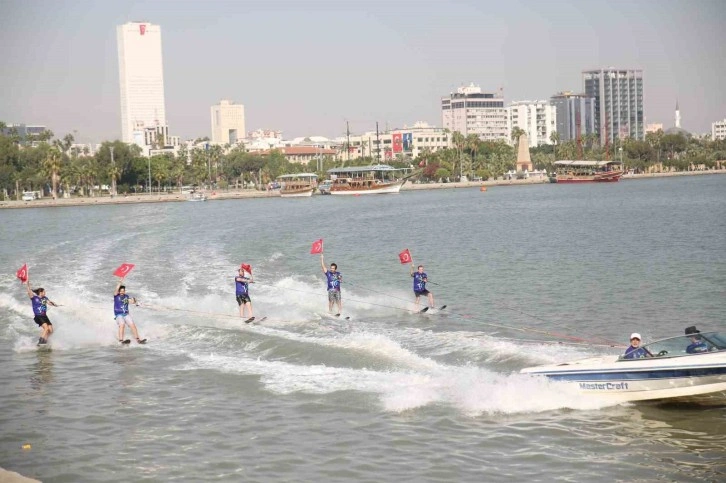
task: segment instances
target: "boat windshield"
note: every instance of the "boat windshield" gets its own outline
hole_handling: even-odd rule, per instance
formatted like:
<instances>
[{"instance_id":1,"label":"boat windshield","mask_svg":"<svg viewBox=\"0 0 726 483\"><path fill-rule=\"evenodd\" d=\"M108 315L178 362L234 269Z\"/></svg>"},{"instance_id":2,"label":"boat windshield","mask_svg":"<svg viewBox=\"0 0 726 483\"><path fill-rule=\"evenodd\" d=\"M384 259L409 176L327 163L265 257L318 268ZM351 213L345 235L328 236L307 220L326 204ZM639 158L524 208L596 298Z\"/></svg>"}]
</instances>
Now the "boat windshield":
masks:
<instances>
[{"instance_id":1,"label":"boat windshield","mask_svg":"<svg viewBox=\"0 0 726 483\"><path fill-rule=\"evenodd\" d=\"M726 333L714 332L705 332L686 336L675 337L661 340L641 346L645 349L654 357L677 357L726 350ZM637 359L626 359L632 361Z\"/></svg>"}]
</instances>

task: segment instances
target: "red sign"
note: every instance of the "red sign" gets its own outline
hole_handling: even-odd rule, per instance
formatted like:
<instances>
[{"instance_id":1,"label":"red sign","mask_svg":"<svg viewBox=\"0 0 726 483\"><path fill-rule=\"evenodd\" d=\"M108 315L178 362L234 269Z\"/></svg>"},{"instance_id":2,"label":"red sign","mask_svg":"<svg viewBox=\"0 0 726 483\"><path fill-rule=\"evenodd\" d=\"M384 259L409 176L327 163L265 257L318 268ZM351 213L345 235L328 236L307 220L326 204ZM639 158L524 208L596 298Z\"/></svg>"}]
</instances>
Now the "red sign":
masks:
<instances>
[{"instance_id":1,"label":"red sign","mask_svg":"<svg viewBox=\"0 0 726 483\"><path fill-rule=\"evenodd\" d=\"M28 273L27 264L25 264L16 272L16 277L20 279L21 283L25 283L28 279Z\"/></svg>"},{"instance_id":2,"label":"red sign","mask_svg":"<svg viewBox=\"0 0 726 483\"><path fill-rule=\"evenodd\" d=\"M135 266L134 264L130 264L124 263L115 270L114 275L122 278L126 276L134 267Z\"/></svg>"},{"instance_id":3,"label":"red sign","mask_svg":"<svg viewBox=\"0 0 726 483\"><path fill-rule=\"evenodd\" d=\"M141 24L139 26L140 31L140 35L144 36L143 35L145 34L146 26L147 25Z\"/></svg>"},{"instance_id":4,"label":"red sign","mask_svg":"<svg viewBox=\"0 0 726 483\"><path fill-rule=\"evenodd\" d=\"M248 264L244 264L243 262L240 267L241 269L251 274L252 274L252 267Z\"/></svg>"},{"instance_id":5,"label":"red sign","mask_svg":"<svg viewBox=\"0 0 726 483\"><path fill-rule=\"evenodd\" d=\"M406 249L400 253L399 254L400 264L405 264L412 263L412 258L409 249Z\"/></svg>"},{"instance_id":6,"label":"red sign","mask_svg":"<svg viewBox=\"0 0 726 483\"><path fill-rule=\"evenodd\" d=\"M313 254L323 253L323 239L316 240L318 241L313 242L310 253Z\"/></svg>"},{"instance_id":7,"label":"red sign","mask_svg":"<svg viewBox=\"0 0 726 483\"><path fill-rule=\"evenodd\" d=\"M401 153L403 150L403 142L402 133L393 133L392 137L393 151L395 153Z\"/></svg>"}]
</instances>

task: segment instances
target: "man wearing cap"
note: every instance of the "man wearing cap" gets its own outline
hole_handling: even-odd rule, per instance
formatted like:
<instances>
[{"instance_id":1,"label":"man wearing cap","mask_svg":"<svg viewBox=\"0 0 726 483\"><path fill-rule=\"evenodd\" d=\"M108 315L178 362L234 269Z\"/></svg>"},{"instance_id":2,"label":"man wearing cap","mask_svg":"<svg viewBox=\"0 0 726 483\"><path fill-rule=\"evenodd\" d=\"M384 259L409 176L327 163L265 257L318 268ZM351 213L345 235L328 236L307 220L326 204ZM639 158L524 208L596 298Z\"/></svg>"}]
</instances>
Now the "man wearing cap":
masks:
<instances>
[{"instance_id":1,"label":"man wearing cap","mask_svg":"<svg viewBox=\"0 0 726 483\"><path fill-rule=\"evenodd\" d=\"M708 352L708 345L701 339L700 332L694 325L685 329L685 335L690 336L691 344L687 346L686 351L688 354L692 354L704 352Z\"/></svg>"},{"instance_id":2,"label":"man wearing cap","mask_svg":"<svg viewBox=\"0 0 726 483\"><path fill-rule=\"evenodd\" d=\"M247 323L254 321L253 311L251 303L251 299L249 293L249 283L254 283L251 272L251 266L242 263L238 271L238 275L235 279L236 291L236 298L239 308L240 317L244 317L245 306L248 310L250 316L244 321ZM248 271L249 277L245 276Z\"/></svg>"},{"instance_id":3,"label":"man wearing cap","mask_svg":"<svg viewBox=\"0 0 726 483\"><path fill-rule=\"evenodd\" d=\"M632 333L630 337L630 346L626 350L623 358L628 359L637 359L641 358L652 357L652 355L645 349L640 347L641 337L639 333Z\"/></svg>"}]
</instances>

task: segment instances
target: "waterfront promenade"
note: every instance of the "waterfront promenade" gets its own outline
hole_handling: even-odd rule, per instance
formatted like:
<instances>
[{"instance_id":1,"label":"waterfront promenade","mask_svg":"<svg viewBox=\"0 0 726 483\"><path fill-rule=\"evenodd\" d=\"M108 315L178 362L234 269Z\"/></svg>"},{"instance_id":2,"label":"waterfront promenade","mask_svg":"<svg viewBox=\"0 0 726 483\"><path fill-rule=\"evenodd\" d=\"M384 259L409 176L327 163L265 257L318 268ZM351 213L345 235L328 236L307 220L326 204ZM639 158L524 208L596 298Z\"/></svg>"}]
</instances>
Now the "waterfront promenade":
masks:
<instances>
[{"instance_id":1,"label":"waterfront promenade","mask_svg":"<svg viewBox=\"0 0 726 483\"><path fill-rule=\"evenodd\" d=\"M0 209L81 206L108 204L127 204L188 201L188 196L180 193L157 193L147 194L137 194L121 195L114 197L103 195L92 197L82 197L62 198L54 200L49 197L31 201L0 201ZM531 178L527 179L515 179L511 180L499 179L476 182L424 183L413 183L407 182L400 191L416 190L447 189L502 186L513 186L549 183L548 178ZM271 192L252 189L230 189L228 190L213 190L205 192L208 201L231 199L256 198L272 198L279 197L279 192ZM719 170L693 171L624 175L622 179L629 180L659 177L706 175L713 174L726 174L726 169Z\"/></svg>"}]
</instances>

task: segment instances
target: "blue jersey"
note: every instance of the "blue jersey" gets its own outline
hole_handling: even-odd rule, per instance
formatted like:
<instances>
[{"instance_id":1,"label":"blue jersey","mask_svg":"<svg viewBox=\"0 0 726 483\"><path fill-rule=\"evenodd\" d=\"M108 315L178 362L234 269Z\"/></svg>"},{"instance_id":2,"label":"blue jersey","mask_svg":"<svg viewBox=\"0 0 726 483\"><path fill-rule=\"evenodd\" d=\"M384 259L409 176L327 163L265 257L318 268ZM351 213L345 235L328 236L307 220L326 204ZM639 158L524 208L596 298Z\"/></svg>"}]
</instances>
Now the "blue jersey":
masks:
<instances>
[{"instance_id":1,"label":"blue jersey","mask_svg":"<svg viewBox=\"0 0 726 483\"><path fill-rule=\"evenodd\" d=\"M325 273L327 281L327 291L340 291L340 283L342 279L342 273L335 271L337 272L326 271Z\"/></svg>"},{"instance_id":2,"label":"blue jersey","mask_svg":"<svg viewBox=\"0 0 726 483\"><path fill-rule=\"evenodd\" d=\"M413 288L414 292L421 292L426 290L427 273L414 272L412 275L413 279Z\"/></svg>"},{"instance_id":3,"label":"blue jersey","mask_svg":"<svg viewBox=\"0 0 726 483\"><path fill-rule=\"evenodd\" d=\"M48 299L47 297L40 297L36 295L31 298L31 301L34 315L46 315Z\"/></svg>"},{"instance_id":4,"label":"blue jersey","mask_svg":"<svg viewBox=\"0 0 726 483\"><path fill-rule=\"evenodd\" d=\"M647 357L648 353L643 347L636 348L632 346L628 346L623 357L626 359L636 359L643 358Z\"/></svg>"},{"instance_id":5,"label":"blue jersey","mask_svg":"<svg viewBox=\"0 0 726 483\"><path fill-rule=\"evenodd\" d=\"M128 305L131 298L128 294L119 294L114 296L114 315L128 315L129 313Z\"/></svg>"},{"instance_id":6,"label":"blue jersey","mask_svg":"<svg viewBox=\"0 0 726 483\"><path fill-rule=\"evenodd\" d=\"M236 295L248 295L249 291L249 285L248 278L244 277L235 277L236 291ZM245 280L241 282L239 279Z\"/></svg>"},{"instance_id":7,"label":"blue jersey","mask_svg":"<svg viewBox=\"0 0 726 483\"><path fill-rule=\"evenodd\" d=\"M705 342L701 341L698 341L691 344L686 348L686 352L690 354L704 352L708 351L708 347Z\"/></svg>"}]
</instances>

